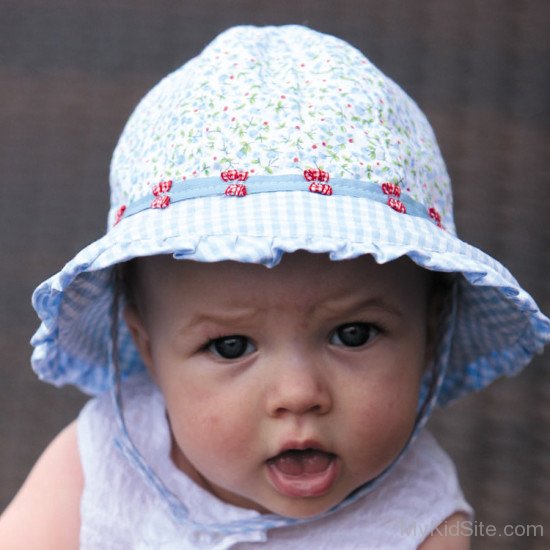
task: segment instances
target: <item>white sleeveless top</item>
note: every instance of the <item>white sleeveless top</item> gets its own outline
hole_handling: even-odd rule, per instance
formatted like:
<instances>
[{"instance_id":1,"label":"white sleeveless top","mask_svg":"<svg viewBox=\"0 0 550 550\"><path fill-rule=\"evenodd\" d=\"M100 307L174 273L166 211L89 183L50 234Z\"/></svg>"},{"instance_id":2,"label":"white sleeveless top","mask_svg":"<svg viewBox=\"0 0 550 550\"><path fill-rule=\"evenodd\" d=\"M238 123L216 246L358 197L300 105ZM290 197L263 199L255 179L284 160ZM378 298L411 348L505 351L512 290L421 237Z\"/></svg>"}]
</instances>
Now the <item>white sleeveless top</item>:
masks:
<instances>
[{"instance_id":1,"label":"white sleeveless top","mask_svg":"<svg viewBox=\"0 0 550 550\"><path fill-rule=\"evenodd\" d=\"M78 421L78 441L85 482L81 505L80 548L84 550L150 549L160 550L206 549L211 550L260 548L265 550L312 549L389 549L416 549L426 536L446 518L458 510L471 516L472 510L463 497L453 463L428 432L421 433L382 482L362 498L323 519L299 525L266 530L259 525L257 531L243 534L214 534L177 521L160 495L133 466L114 443L118 432L115 409L110 395L104 395L90 401L81 412ZM193 520L199 524L224 523L260 517L259 512L239 508L221 501L197 485L173 465L170 458L171 440L162 397L157 388L145 376L130 382L130 391L124 391L124 416L130 437L149 465L165 484L187 507Z\"/></svg>"}]
</instances>

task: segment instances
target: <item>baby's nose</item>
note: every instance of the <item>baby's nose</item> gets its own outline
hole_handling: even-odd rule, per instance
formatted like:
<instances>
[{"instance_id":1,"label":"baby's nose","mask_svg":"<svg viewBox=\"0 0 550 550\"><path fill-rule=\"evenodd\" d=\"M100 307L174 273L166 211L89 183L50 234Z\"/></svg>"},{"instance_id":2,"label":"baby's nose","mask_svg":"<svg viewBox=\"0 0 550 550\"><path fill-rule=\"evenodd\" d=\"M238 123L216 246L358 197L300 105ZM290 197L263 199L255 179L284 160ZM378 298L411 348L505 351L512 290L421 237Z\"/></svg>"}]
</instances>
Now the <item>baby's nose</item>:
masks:
<instances>
[{"instance_id":1,"label":"baby's nose","mask_svg":"<svg viewBox=\"0 0 550 550\"><path fill-rule=\"evenodd\" d=\"M322 366L315 364L314 360L295 357L284 361L284 365L278 360L279 364L273 367L270 387L267 399L267 411L270 416L280 416L288 414L302 415L308 413L323 415L327 413L332 408L332 389Z\"/></svg>"}]
</instances>

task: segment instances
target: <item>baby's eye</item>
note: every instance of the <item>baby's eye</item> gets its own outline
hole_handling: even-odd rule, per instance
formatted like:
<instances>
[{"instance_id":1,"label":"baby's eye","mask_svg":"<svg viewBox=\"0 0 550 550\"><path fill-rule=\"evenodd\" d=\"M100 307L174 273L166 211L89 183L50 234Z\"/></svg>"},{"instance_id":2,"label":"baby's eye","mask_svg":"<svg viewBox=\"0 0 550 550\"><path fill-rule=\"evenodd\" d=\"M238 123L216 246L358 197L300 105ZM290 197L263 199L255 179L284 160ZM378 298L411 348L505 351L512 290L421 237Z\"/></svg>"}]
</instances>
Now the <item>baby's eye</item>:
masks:
<instances>
[{"instance_id":1,"label":"baby's eye","mask_svg":"<svg viewBox=\"0 0 550 550\"><path fill-rule=\"evenodd\" d=\"M368 323L358 322L344 324L337 328L331 336L330 343L332 344L349 347L358 347L366 344L381 331L373 325Z\"/></svg>"},{"instance_id":2,"label":"baby's eye","mask_svg":"<svg viewBox=\"0 0 550 550\"><path fill-rule=\"evenodd\" d=\"M207 350L224 359L236 359L255 351L255 347L247 337L236 335L221 337L211 341L206 348Z\"/></svg>"}]
</instances>

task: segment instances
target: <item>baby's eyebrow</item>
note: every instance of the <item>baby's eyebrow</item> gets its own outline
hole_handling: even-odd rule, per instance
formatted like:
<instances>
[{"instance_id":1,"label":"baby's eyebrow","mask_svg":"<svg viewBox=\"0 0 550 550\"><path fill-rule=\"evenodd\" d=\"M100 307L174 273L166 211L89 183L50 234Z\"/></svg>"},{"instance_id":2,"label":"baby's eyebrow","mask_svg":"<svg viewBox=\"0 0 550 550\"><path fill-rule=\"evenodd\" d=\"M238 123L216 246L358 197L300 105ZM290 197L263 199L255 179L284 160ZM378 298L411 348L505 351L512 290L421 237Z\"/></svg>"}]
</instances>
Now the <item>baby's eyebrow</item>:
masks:
<instances>
[{"instance_id":1,"label":"baby's eyebrow","mask_svg":"<svg viewBox=\"0 0 550 550\"><path fill-rule=\"evenodd\" d=\"M353 297L323 302L315 309L325 310L332 314L339 314L343 313L354 314L352 313L368 310L378 310L382 312L401 317L405 314L404 309L399 306L399 303L395 303L390 299L380 296L373 296L364 299Z\"/></svg>"},{"instance_id":2,"label":"baby's eyebrow","mask_svg":"<svg viewBox=\"0 0 550 550\"><path fill-rule=\"evenodd\" d=\"M226 310L217 312L200 312L193 315L185 325L180 329L183 331L188 331L206 324L217 325L222 325L226 326L234 324L241 324L245 322L251 323L259 314L259 310L255 308L247 308L229 312Z\"/></svg>"}]
</instances>

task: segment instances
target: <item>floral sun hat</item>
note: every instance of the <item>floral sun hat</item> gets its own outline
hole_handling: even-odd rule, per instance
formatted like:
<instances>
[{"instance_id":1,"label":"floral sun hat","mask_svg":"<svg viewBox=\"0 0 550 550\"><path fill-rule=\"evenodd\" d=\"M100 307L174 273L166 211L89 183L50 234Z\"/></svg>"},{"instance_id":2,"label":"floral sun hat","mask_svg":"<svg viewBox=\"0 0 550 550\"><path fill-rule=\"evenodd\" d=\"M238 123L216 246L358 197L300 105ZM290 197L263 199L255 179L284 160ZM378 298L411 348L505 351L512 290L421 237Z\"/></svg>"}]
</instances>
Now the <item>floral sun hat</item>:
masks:
<instances>
[{"instance_id":1,"label":"floral sun hat","mask_svg":"<svg viewBox=\"0 0 550 550\"><path fill-rule=\"evenodd\" d=\"M498 376L516 374L550 339L550 322L505 268L488 256L457 238L453 218L450 182L431 127L415 103L353 47L338 39L298 26L277 27L237 27L224 32L199 55L165 78L145 96L127 123L115 151L111 167L111 207L107 234L80 252L62 270L37 288L32 301L43 323L33 338L33 367L40 378L56 385L73 384L90 395L110 390L114 382L109 368L113 317L113 285L112 266L135 257L160 254L201 261L237 260L275 266L283 253L301 249L329 254L334 261L371 253L380 264L405 255L428 270L460 274L456 279L452 312L447 321L445 344L435 368L439 374L434 402L443 405L466 393L485 387ZM122 319L118 328L118 354L123 376L145 369Z\"/></svg>"}]
</instances>

